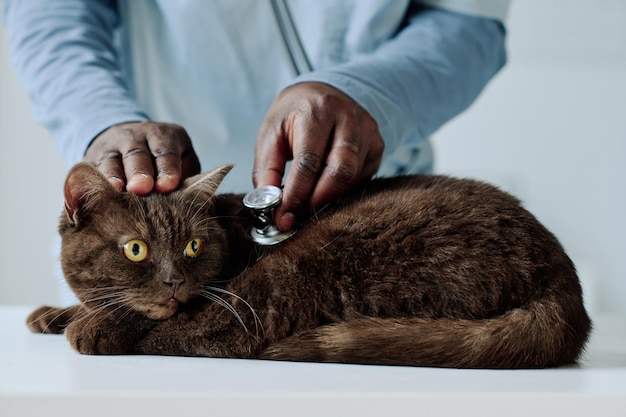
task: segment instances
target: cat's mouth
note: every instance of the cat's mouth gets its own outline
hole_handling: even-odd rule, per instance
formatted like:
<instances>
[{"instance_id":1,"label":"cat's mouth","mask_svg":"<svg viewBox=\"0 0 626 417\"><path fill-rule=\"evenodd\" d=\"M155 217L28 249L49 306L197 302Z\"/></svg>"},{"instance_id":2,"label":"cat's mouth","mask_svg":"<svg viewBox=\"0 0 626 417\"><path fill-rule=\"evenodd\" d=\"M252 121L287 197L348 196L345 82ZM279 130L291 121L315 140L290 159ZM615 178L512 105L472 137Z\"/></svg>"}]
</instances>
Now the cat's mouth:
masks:
<instances>
[{"instance_id":1,"label":"cat's mouth","mask_svg":"<svg viewBox=\"0 0 626 417\"><path fill-rule=\"evenodd\" d=\"M167 319L171 317L175 314L178 309L178 307L181 302L175 297L171 296L164 300L163 301L155 302L148 306L143 312L148 318L156 320L163 320Z\"/></svg>"},{"instance_id":2,"label":"cat's mouth","mask_svg":"<svg viewBox=\"0 0 626 417\"><path fill-rule=\"evenodd\" d=\"M172 308L176 309L178 308L179 300L178 300L174 297L170 297L170 298L161 303L157 304L165 308Z\"/></svg>"}]
</instances>

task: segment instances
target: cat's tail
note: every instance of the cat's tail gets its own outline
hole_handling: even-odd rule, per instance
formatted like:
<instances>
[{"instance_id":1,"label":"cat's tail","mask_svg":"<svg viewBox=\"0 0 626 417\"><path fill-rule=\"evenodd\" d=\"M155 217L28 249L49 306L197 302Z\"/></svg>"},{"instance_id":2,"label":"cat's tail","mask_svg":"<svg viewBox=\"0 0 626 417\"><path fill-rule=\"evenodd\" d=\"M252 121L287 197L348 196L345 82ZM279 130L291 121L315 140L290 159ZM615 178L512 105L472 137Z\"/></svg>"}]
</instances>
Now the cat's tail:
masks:
<instances>
[{"instance_id":1,"label":"cat's tail","mask_svg":"<svg viewBox=\"0 0 626 417\"><path fill-rule=\"evenodd\" d=\"M542 368L574 364L579 359L589 334L591 325L584 308L569 308L557 302L534 302L524 308L517 308L497 317L481 320L400 318L386 319L369 317L323 326L313 330L297 334L276 344L270 345L260 356L265 359L303 361L468 368Z\"/></svg>"}]
</instances>

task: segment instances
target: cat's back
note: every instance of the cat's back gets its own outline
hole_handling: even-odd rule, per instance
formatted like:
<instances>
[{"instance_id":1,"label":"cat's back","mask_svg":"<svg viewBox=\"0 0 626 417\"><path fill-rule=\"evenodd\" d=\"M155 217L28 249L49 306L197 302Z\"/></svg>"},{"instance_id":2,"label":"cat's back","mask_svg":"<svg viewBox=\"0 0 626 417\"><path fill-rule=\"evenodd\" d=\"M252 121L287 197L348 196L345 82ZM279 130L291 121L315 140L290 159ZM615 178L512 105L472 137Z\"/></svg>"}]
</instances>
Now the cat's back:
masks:
<instances>
[{"instance_id":1,"label":"cat's back","mask_svg":"<svg viewBox=\"0 0 626 417\"><path fill-rule=\"evenodd\" d=\"M430 228L441 229L441 233L473 225L477 228L489 228L495 225L501 227L529 227L538 226L536 219L524 209L518 199L492 185L480 181L432 175L414 175L401 177L376 179L351 193L331 211L328 223L340 226L343 222L347 225L359 225L372 229L407 228L424 230Z\"/></svg>"},{"instance_id":2,"label":"cat's back","mask_svg":"<svg viewBox=\"0 0 626 417\"><path fill-rule=\"evenodd\" d=\"M356 241L363 246L398 259L403 256L439 265L471 265L505 275L531 276L538 265L547 265L571 277L572 281L578 282L573 265L555 236L524 208L518 199L494 186L480 181L442 176L417 175L394 178L376 179L351 195L330 214L327 221L318 223L319 232L328 232L331 236L343 236L348 247Z\"/></svg>"},{"instance_id":3,"label":"cat's back","mask_svg":"<svg viewBox=\"0 0 626 417\"><path fill-rule=\"evenodd\" d=\"M556 238L514 197L491 185L478 181L437 176L409 176L371 181L304 225L291 243L280 248L274 261L281 272L290 267L290 273L273 275L281 288L312 289L306 296L325 307L323 321L347 323L321 329L316 335L322 346L332 346L324 351L328 361L359 361L367 363L407 363L467 367L540 367L571 363L576 360L589 333L590 321L583 306L581 288L572 262ZM270 357L301 357L306 337L271 349Z\"/></svg>"},{"instance_id":4,"label":"cat's back","mask_svg":"<svg viewBox=\"0 0 626 417\"><path fill-rule=\"evenodd\" d=\"M334 207L320 213L303 226L290 243L275 252L274 261L296 266L307 281L329 279L335 288L344 288L346 293L375 295L385 302L367 301L372 308L367 314L377 315L383 310L392 315L431 311L425 315L487 317L524 303L546 290L579 293L578 281L573 264L555 237L521 206L517 199L493 186L478 181L437 176L418 176L374 180L347 196ZM391 305L400 306L398 311L389 311Z\"/></svg>"}]
</instances>

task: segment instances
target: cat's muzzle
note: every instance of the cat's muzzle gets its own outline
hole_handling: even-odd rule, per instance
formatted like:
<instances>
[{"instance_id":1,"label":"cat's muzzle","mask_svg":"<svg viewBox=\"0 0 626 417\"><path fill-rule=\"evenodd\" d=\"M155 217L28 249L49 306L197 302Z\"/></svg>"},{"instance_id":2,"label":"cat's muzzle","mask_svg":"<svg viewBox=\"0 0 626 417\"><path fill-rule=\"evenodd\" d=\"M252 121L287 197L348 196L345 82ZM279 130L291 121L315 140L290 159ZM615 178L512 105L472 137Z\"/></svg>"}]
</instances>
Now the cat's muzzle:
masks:
<instances>
[{"instance_id":1,"label":"cat's muzzle","mask_svg":"<svg viewBox=\"0 0 626 417\"><path fill-rule=\"evenodd\" d=\"M254 241L261 245L274 245L284 241L295 234L295 230L284 232L278 229L275 224L275 208L279 205L282 200L282 191L279 187L271 186L264 186L255 189L244 196L243 201L243 205L249 210L252 215L254 220L251 228L250 233Z\"/></svg>"}]
</instances>

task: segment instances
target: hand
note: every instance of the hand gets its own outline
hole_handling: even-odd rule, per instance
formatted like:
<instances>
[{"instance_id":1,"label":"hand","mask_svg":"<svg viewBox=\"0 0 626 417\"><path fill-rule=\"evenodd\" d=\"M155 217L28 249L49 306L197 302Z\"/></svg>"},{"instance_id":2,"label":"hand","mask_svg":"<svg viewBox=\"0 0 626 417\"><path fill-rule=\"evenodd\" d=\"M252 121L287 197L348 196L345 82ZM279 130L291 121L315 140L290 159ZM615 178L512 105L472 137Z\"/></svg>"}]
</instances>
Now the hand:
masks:
<instances>
[{"instance_id":1,"label":"hand","mask_svg":"<svg viewBox=\"0 0 626 417\"><path fill-rule=\"evenodd\" d=\"M292 229L296 215L309 208L317 209L335 200L356 184L373 176L379 167L384 148L384 143L375 121L368 112L343 93L330 86L320 83L302 83L289 87L281 92L270 107L257 135L253 179L255 187L266 185L280 186L287 161L293 159L292 165L287 175L284 186L283 201L276 211L277 226L283 230Z\"/></svg>"},{"instance_id":2,"label":"hand","mask_svg":"<svg viewBox=\"0 0 626 417\"><path fill-rule=\"evenodd\" d=\"M153 189L160 193L168 193L174 191L185 178L200 172L200 164L187 133L182 127L174 124L151 122L131 122L112 126L96 137L87 150L84 160L97 166L115 188L142 195L150 193Z\"/></svg>"}]
</instances>

